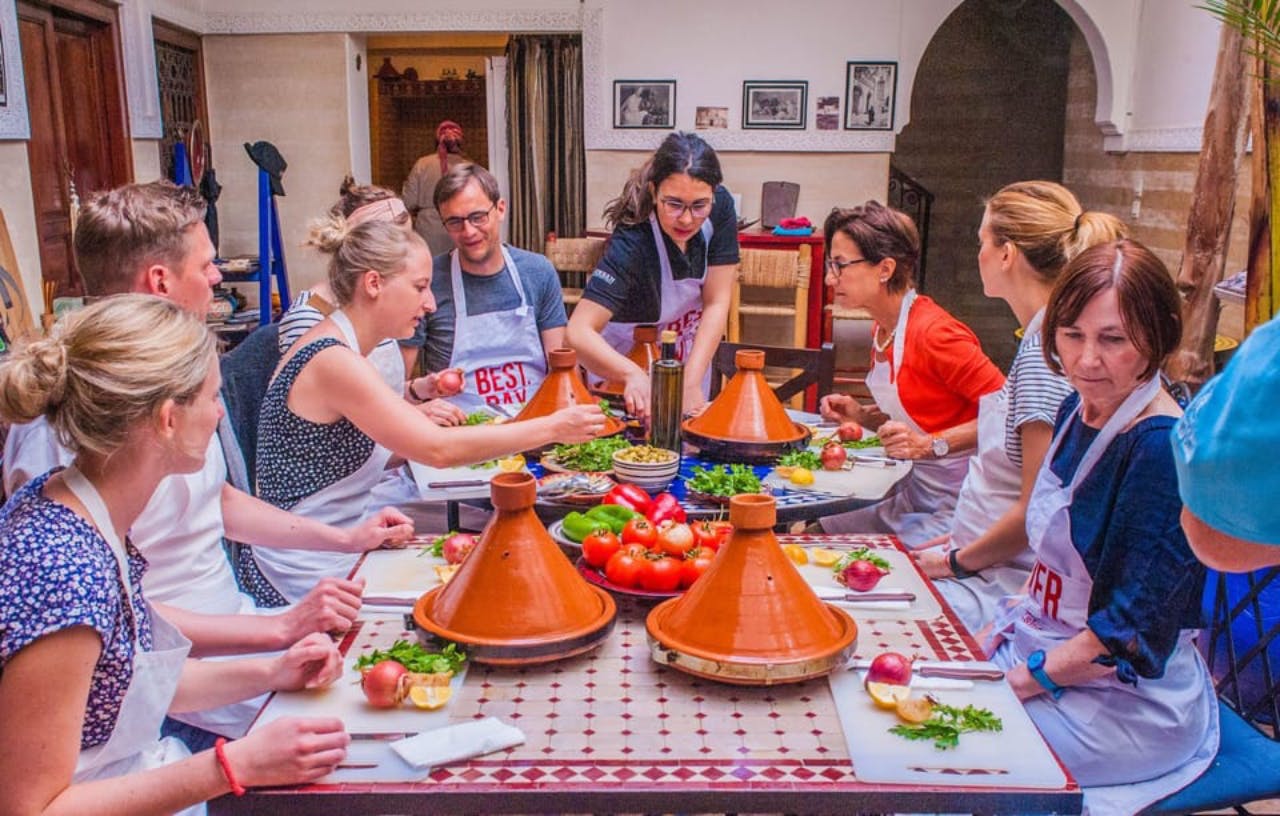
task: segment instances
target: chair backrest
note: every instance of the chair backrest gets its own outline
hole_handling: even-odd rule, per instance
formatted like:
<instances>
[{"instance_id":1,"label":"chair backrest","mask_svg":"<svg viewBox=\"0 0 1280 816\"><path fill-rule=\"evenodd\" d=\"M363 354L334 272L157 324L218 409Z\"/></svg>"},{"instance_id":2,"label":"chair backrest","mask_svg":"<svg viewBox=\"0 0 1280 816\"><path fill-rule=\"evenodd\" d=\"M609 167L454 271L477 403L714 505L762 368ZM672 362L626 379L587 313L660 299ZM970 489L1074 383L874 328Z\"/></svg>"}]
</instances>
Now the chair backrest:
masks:
<instances>
[{"instance_id":1,"label":"chair backrest","mask_svg":"<svg viewBox=\"0 0 1280 816\"><path fill-rule=\"evenodd\" d=\"M812 247L806 243L784 249L766 249L746 248L740 249L740 266L733 290L726 334L730 342L742 342L742 315L753 315L792 318L792 342L795 347L804 347L806 338L812 253ZM743 302L742 287L759 287L786 290L789 294L789 303L773 301L767 303Z\"/></svg>"},{"instance_id":2,"label":"chair backrest","mask_svg":"<svg viewBox=\"0 0 1280 816\"><path fill-rule=\"evenodd\" d=\"M723 385L723 379L731 377L736 373L735 356L739 349L756 349L764 352L766 368L792 369L796 373L781 382L771 385L775 394L783 402L803 392L811 386L816 386L819 396L830 393L833 388L835 357L834 346L828 342L819 349L780 347L722 342L712 360L711 393L713 397L718 394Z\"/></svg>"},{"instance_id":3,"label":"chair backrest","mask_svg":"<svg viewBox=\"0 0 1280 816\"><path fill-rule=\"evenodd\" d=\"M1210 619L1207 639L1201 643L1220 699L1253 725L1270 725L1272 739L1280 722L1280 637L1280 566L1246 574L1227 574L1209 571L1204 603Z\"/></svg>"},{"instance_id":4,"label":"chair backrest","mask_svg":"<svg viewBox=\"0 0 1280 816\"><path fill-rule=\"evenodd\" d=\"M223 382L222 393L226 408L226 421L234 438L228 441L226 431L220 431L222 446L234 484L244 477L247 483L235 485L247 492L253 492L256 475L256 457L259 411L268 385L281 356L278 343L278 324L270 323L255 329L237 346L221 358L220 365ZM236 458L243 467L237 467Z\"/></svg>"}]
</instances>

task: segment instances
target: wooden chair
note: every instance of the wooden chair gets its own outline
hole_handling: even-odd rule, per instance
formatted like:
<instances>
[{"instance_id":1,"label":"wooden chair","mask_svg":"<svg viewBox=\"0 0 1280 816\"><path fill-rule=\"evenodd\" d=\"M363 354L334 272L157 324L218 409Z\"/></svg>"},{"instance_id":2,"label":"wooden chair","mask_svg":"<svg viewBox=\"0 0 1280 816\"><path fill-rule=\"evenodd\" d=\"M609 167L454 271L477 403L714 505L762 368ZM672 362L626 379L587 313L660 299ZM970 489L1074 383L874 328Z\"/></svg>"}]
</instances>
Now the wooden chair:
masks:
<instances>
[{"instance_id":1,"label":"wooden chair","mask_svg":"<svg viewBox=\"0 0 1280 816\"><path fill-rule=\"evenodd\" d=\"M781 401L791 400L792 407L802 408L805 392L810 389L815 389L814 400L832 392L835 367L835 348L829 343L818 349L780 347L722 342L712 360L711 397L717 396L723 386L723 381L736 373L735 354L739 349L756 349L764 352L766 371L783 369L791 372L783 377L770 377L770 386Z\"/></svg>"},{"instance_id":2,"label":"wooden chair","mask_svg":"<svg viewBox=\"0 0 1280 816\"><path fill-rule=\"evenodd\" d=\"M804 348L806 344L807 316L812 254L812 246L800 243L795 249L741 249L738 278L734 288L728 321L727 338L730 343L742 342L741 329L741 316L750 315L792 318L792 345L796 348ZM758 287L787 290L790 294L791 302L745 302L742 298L743 287Z\"/></svg>"},{"instance_id":3,"label":"wooden chair","mask_svg":"<svg viewBox=\"0 0 1280 816\"><path fill-rule=\"evenodd\" d=\"M559 238L553 233L548 233L544 253L560 275L564 302L567 307L571 307L580 300L587 280L594 271L604 251L608 239L596 237L570 238Z\"/></svg>"},{"instance_id":4,"label":"wooden chair","mask_svg":"<svg viewBox=\"0 0 1280 816\"><path fill-rule=\"evenodd\" d=\"M1280 797L1280 742L1275 731L1280 724L1280 577L1280 566L1250 574L1232 575L1210 571L1204 604L1210 609L1210 626L1201 645L1216 683L1221 730L1219 753L1204 774L1190 785L1147 809L1145 814L1181 814L1232 808L1236 813L1247 814L1246 803Z\"/></svg>"}]
</instances>

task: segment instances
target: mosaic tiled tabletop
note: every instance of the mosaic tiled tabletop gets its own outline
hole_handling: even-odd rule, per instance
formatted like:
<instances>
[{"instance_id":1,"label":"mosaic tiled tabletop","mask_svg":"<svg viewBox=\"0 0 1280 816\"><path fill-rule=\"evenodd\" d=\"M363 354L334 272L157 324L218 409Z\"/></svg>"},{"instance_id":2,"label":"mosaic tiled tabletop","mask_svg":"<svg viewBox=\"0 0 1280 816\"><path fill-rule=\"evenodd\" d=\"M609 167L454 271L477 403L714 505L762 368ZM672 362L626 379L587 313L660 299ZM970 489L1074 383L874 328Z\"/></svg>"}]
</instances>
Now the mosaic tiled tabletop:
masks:
<instances>
[{"instance_id":1,"label":"mosaic tiled tabletop","mask_svg":"<svg viewBox=\"0 0 1280 816\"><path fill-rule=\"evenodd\" d=\"M597 651L570 660L523 669L471 666L463 687L448 706L451 722L495 716L524 730L527 742L511 750L432 770L418 781L319 785L218 800L212 813L705 812L845 813L899 811L1080 812L1080 794L1074 786L1059 791L869 785L857 779L826 679L770 688L736 687L700 679L654 663L649 656L643 619L651 606L622 597L615 631ZM948 612L931 620L860 619L857 653L861 658L892 650L939 660L980 660L975 643ZM346 646L357 653L410 636L399 617L367 618ZM880 548L897 547L893 538L875 536L784 536L779 539L804 544L863 544Z\"/></svg>"}]
</instances>

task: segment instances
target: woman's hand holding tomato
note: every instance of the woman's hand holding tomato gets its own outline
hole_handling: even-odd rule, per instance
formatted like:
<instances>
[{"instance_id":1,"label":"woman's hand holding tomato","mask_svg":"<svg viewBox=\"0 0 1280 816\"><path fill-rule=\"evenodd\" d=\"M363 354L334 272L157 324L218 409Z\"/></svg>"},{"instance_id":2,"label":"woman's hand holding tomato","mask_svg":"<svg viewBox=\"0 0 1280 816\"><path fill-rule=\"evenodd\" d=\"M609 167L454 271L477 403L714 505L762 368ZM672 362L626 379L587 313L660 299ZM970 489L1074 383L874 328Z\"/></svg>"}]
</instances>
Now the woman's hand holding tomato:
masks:
<instances>
[{"instance_id":1,"label":"woman's hand holding tomato","mask_svg":"<svg viewBox=\"0 0 1280 816\"><path fill-rule=\"evenodd\" d=\"M597 569L603 569L614 554L621 549L622 543L617 535L607 530L597 530L586 536L582 542L583 557L586 562Z\"/></svg>"}]
</instances>

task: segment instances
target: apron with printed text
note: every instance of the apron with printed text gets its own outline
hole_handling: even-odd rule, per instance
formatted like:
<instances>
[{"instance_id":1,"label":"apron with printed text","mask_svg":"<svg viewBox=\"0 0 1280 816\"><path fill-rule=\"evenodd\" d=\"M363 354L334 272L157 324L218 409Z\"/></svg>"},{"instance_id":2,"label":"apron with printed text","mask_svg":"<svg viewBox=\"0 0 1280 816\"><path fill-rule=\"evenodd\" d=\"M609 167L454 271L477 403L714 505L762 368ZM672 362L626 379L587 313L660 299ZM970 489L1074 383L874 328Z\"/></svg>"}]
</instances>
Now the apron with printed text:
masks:
<instances>
[{"instance_id":1,"label":"apron with printed text","mask_svg":"<svg viewBox=\"0 0 1280 816\"><path fill-rule=\"evenodd\" d=\"M125 548L111 521L109 513L97 490L76 467L72 466L63 471L64 484L78 498L114 556L124 592L122 603L127 611L133 633L134 651L131 676L108 742L80 751L73 779L75 783L121 776L154 768L182 760L191 755L184 744L174 738L160 738L161 725L175 694L191 644L178 630L157 614L149 614L154 648L143 651L138 637L139 629ZM182 811L182 816L193 816L207 812L203 803Z\"/></svg>"},{"instance_id":2,"label":"apron with printed text","mask_svg":"<svg viewBox=\"0 0 1280 816\"><path fill-rule=\"evenodd\" d=\"M676 358L683 361L691 351L702 314L702 292L707 270L705 253L702 274L695 278L674 280L671 262L656 215L651 213L649 219L660 264L660 313L658 323L659 334L671 329L677 333ZM625 356L632 350L634 343L634 331L637 326L647 324L611 322L602 329L601 336L617 352ZM702 223L701 232L708 251L714 228L709 218ZM710 365L702 381L703 396L709 393ZM590 378L593 385L602 381L594 375Z\"/></svg>"},{"instance_id":3,"label":"apron with printed text","mask_svg":"<svg viewBox=\"0 0 1280 816\"><path fill-rule=\"evenodd\" d=\"M958 495L969 466L969 453L953 452L939 459L927 458L913 460L911 472L904 477L893 494L876 504L847 513L823 519L822 528L829 533L859 532L895 534L907 547L916 547L928 540L949 531ZM903 408L894 367L889 361L876 360L873 355L873 362L865 383L876 405L889 419L901 422L918 434L927 434ZM911 288L904 297L894 337L893 357L900 371L905 362L903 358L909 314L917 292Z\"/></svg>"},{"instance_id":4,"label":"apron with printed text","mask_svg":"<svg viewBox=\"0 0 1280 816\"><path fill-rule=\"evenodd\" d=\"M1160 679L1140 678L1136 688L1119 680L1115 673L1068 688L1058 701L1044 693L1024 702L1030 717L1085 791L1086 811L1093 814L1134 813L1189 784L1207 768L1217 751L1219 733L1215 692L1204 663L1194 644L1194 631L1183 631ZM1159 393L1159 378L1153 378L1130 394L1095 437L1066 486L1050 466L1066 432L1060 432L1052 443L1040 468L1027 512L1028 542L1036 557L1023 599L995 625L997 645L992 661L1007 669L1024 662L1035 650L1049 651L1086 629L1093 582L1071 536L1070 509L1075 492L1101 458L1110 444ZM1079 406L1067 423L1079 418Z\"/></svg>"},{"instance_id":5,"label":"apron with printed text","mask_svg":"<svg viewBox=\"0 0 1280 816\"><path fill-rule=\"evenodd\" d=\"M358 523L373 510L371 492L381 479L391 454L387 448L375 443L369 456L359 468L345 477L298 501L288 512L337 527L347 527ZM262 576L289 602L297 603L324 577L346 578L358 559L360 554L352 553L268 547L253 547L252 556ZM348 317L339 311L330 315L349 347L359 355L360 349L354 328Z\"/></svg>"},{"instance_id":6,"label":"apron with printed text","mask_svg":"<svg viewBox=\"0 0 1280 816\"><path fill-rule=\"evenodd\" d=\"M516 266L506 247L502 245L501 252L509 275L520 299L520 305L513 311L506 310L477 315L468 315L463 277L457 249L450 252L450 270L455 312L454 335L450 366L463 369L465 379L464 392L478 395L485 403L520 406L531 398L547 374L547 361L536 319Z\"/></svg>"}]
</instances>

